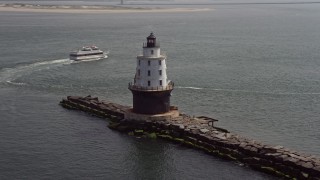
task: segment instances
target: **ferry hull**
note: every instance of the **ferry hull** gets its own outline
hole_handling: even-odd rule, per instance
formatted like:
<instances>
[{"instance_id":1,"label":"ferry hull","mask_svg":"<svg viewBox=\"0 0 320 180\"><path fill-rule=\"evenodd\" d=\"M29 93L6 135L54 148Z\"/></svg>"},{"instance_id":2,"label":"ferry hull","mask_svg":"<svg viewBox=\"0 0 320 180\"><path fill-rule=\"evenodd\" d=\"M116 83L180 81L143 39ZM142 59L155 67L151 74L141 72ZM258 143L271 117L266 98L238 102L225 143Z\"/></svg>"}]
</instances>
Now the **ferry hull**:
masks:
<instances>
[{"instance_id":1,"label":"ferry hull","mask_svg":"<svg viewBox=\"0 0 320 180\"><path fill-rule=\"evenodd\" d=\"M104 54L102 55L98 55L82 56L72 56L68 57L71 59L69 60L80 61L86 61L95 60L104 59L108 57L108 56Z\"/></svg>"}]
</instances>

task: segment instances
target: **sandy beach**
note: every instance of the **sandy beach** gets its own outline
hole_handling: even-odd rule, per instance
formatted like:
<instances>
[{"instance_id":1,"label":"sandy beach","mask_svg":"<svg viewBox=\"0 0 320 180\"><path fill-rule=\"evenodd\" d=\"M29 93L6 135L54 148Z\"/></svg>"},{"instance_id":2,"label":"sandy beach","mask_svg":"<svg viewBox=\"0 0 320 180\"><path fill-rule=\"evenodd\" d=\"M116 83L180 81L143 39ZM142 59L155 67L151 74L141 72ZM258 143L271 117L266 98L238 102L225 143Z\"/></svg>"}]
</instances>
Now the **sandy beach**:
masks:
<instances>
[{"instance_id":1,"label":"sandy beach","mask_svg":"<svg viewBox=\"0 0 320 180\"><path fill-rule=\"evenodd\" d=\"M43 5L21 4L0 4L0 12L26 12L49 13L157 13L180 12L194 12L209 11L213 9L203 8L135 8L119 6L72 6L50 5L51 6Z\"/></svg>"}]
</instances>

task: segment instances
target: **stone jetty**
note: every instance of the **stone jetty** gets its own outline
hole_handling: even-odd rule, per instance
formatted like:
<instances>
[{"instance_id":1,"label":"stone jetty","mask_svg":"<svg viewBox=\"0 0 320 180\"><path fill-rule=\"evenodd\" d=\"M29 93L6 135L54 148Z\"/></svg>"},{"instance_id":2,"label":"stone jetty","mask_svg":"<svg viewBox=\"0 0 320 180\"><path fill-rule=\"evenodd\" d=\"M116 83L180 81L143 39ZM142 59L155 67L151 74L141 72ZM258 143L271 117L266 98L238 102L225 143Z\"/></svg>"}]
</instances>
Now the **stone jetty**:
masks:
<instances>
[{"instance_id":1,"label":"stone jetty","mask_svg":"<svg viewBox=\"0 0 320 180\"><path fill-rule=\"evenodd\" d=\"M109 120L109 128L132 135L153 138L162 138L183 145L202 150L209 154L213 155L239 163L257 170L278 176L282 178L295 179L309 179L320 180L320 158L315 156L301 153L291 150L279 145L275 146L269 145L247 138L241 136L218 127L214 123L218 120L204 116L194 117L180 113L176 116L167 116L155 118L131 119L125 115L131 111L131 106L125 106L106 101L101 101L96 97L86 96L88 97L68 96L59 103L65 108L83 111L99 117L104 118ZM171 107L172 111L177 111L177 107Z\"/></svg>"}]
</instances>

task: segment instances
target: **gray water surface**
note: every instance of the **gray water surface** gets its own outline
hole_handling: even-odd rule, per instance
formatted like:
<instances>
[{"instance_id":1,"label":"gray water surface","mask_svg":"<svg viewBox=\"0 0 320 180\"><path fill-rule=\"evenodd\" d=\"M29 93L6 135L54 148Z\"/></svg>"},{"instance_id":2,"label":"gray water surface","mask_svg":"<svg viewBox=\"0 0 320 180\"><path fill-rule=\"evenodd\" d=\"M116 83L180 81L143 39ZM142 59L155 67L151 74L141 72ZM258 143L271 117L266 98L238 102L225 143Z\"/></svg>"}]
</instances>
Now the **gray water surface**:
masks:
<instances>
[{"instance_id":1,"label":"gray water surface","mask_svg":"<svg viewBox=\"0 0 320 180\"><path fill-rule=\"evenodd\" d=\"M193 115L207 115L220 120L218 125L245 136L270 144L279 144L302 152L320 155L319 113L320 101L320 57L319 53L320 45L320 4L276 4L268 5L240 5L210 6L214 11L187 13L145 13L123 14L67 14L0 12L0 96L2 101L0 107L0 179L194 179L275 179L269 176L221 159L210 156L202 152L159 140L139 139L107 129L107 122L80 112L66 110L57 105L61 98L70 95L92 95L121 104L131 104L131 95L126 84L133 80L135 69L135 56L140 52L146 37L152 30L160 41L162 50L167 53L168 76L176 85L172 98L172 103L179 107L181 111ZM69 51L92 44L111 51L108 60L74 63L67 59Z\"/></svg>"}]
</instances>

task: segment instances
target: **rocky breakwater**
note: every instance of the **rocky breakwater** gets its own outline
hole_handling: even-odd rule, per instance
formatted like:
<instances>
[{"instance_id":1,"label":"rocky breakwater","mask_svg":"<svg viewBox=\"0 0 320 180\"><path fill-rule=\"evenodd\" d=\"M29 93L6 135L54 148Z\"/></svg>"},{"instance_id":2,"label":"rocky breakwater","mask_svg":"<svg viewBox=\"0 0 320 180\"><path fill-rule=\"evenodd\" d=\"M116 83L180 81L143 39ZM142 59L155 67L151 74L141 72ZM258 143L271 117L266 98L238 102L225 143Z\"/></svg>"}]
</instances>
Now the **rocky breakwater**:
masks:
<instances>
[{"instance_id":1,"label":"rocky breakwater","mask_svg":"<svg viewBox=\"0 0 320 180\"><path fill-rule=\"evenodd\" d=\"M97 97L91 97L90 95L85 97L75 96L69 96L65 99L61 100L60 105L67 109L80 110L89 113L89 114L103 118L107 118L115 121L120 120L124 118L124 114L126 110L126 109L130 108L129 106L125 106L110 102L106 101L99 101Z\"/></svg>"},{"instance_id":2,"label":"rocky breakwater","mask_svg":"<svg viewBox=\"0 0 320 180\"><path fill-rule=\"evenodd\" d=\"M152 118L144 120L134 119L126 119L124 118L130 107L104 101L99 101L98 98L92 98L91 96L83 97L68 96L67 99L63 99L60 103L65 108L81 110L97 116L110 119L109 128L123 132L132 135L153 138L161 138L194 148L203 150L207 153L236 162L255 169L284 178L293 179L320 179L320 158L315 156L301 153L279 146L272 146L232 133L225 129L214 126L215 119L203 116L196 117L192 117L185 114L181 114L177 117L152 120Z\"/></svg>"}]
</instances>

